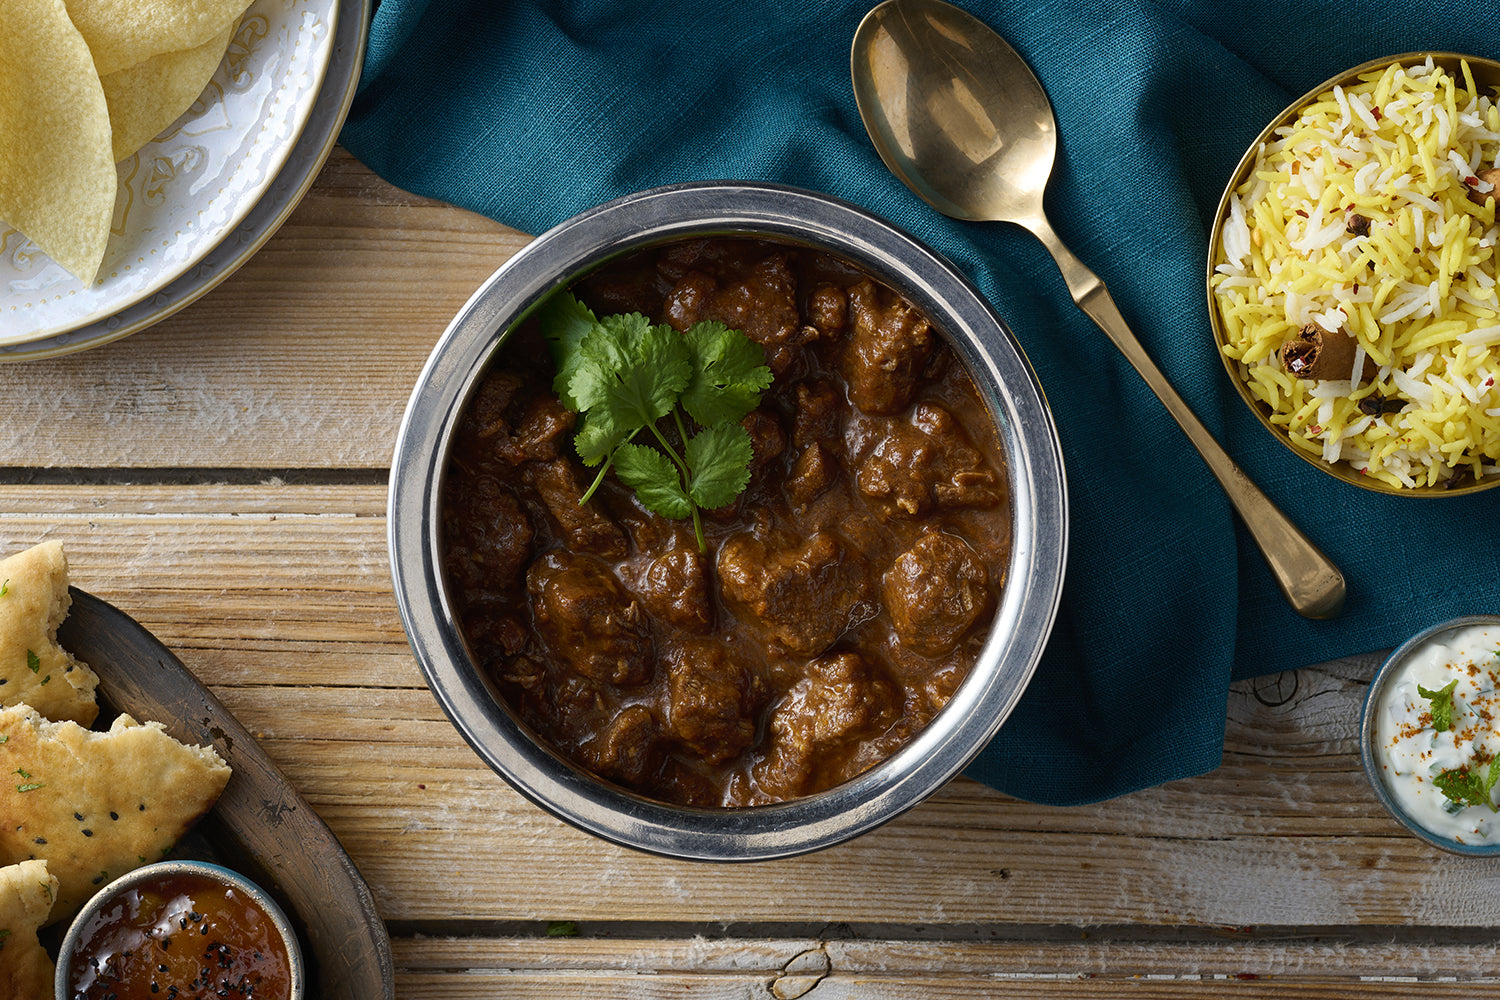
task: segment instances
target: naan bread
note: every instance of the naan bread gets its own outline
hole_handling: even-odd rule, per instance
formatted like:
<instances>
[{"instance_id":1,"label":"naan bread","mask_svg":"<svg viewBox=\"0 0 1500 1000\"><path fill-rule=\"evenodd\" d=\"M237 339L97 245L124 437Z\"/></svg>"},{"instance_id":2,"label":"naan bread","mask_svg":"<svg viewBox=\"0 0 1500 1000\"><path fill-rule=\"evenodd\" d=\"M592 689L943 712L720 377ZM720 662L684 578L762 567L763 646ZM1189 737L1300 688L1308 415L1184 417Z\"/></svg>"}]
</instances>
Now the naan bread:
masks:
<instances>
[{"instance_id":1,"label":"naan bread","mask_svg":"<svg viewBox=\"0 0 1500 1000\"><path fill-rule=\"evenodd\" d=\"M118 716L107 733L87 730L71 722L51 723L29 708L20 705L0 711L0 864L42 858L61 884L51 920L69 917L98 887L142 864L160 859L216 801L230 777L230 769L211 747L186 746L173 739L158 722L139 723L127 715Z\"/></svg>"},{"instance_id":2,"label":"naan bread","mask_svg":"<svg viewBox=\"0 0 1500 1000\"><path fill-rule=\"evenodd\" d=\"M87 727L99 712L94 695L98 679L93 670L57 645L56 634L72 603L68 590L68 568L61 542L47 542L0 561L0 658L0 707L26 704L51 720L71 720Z\"/></svg>"},{"instance_id":3,"label":"naan bread","mask_svg":"<svg viewBox=\"0 0 1500 1000\"><path fill-rule=\"evenodd\" d=\"M36 930L47 922L58 887L57 879L50 875L45 861L34 860L0 868L0 996L14 1000L54 1000L54 963L38 941Z\"/></svg>"}]
</instances>

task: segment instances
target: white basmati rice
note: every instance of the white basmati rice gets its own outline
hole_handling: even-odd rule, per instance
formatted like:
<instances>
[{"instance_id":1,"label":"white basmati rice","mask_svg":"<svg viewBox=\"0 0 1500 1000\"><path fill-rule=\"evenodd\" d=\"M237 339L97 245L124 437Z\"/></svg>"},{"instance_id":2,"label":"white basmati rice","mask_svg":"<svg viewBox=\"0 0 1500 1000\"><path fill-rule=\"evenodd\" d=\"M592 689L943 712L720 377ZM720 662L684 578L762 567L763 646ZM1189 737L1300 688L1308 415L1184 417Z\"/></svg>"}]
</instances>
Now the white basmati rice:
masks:
<instances>
[{"instance_id":1,"label":"white basmati rice","mask_svg":"<svg viewBox=\"0 0 1500 1000\"><path fill-rule=\"evenodd\" d=\"M1213 286L1228 357L1237 363L1249 390L1300 450L1330 463L1342 461L1375 480L1397 487L1438 486L1462 476L1482 478L1500 473L1500 386L1500 305L1496 291L1497 197L1473 201L1468 191L1490 192L1475 174L1500 165L1500 109L1493 94L1478 92L1467 64L1452 75L1429 61L1408 67L1397 64L1362 75L1356 86L1332 88L1262 146L1244 181L1232 194L1221 230ZM1300 379L1283 370L1278 349L1309 324L1356 338L1354 369L1323 381ZM1348 224L1353 213L1368 221L1368 229Z\"/></svg>"}]
</instances>

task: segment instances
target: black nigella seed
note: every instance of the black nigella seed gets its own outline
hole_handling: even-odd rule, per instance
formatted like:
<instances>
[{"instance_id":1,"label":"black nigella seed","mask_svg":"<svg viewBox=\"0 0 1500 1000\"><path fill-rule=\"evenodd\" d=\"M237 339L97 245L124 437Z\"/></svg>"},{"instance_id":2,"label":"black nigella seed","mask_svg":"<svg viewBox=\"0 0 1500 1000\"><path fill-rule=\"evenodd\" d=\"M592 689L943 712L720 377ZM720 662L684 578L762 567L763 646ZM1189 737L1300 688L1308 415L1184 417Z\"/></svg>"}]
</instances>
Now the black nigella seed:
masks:
<instances>
[{"instance_id":1,"label":"black nigella seed","mask_svg":"<svg viewBox=\"0 0 1500 1000\"><path fill-rule=\"evenodd\" d=\"M75 820L81 822L84 818L81 813L75 812L74 815Z\"/></svg>"},{"instance_id":2,"label":"black nigella seed","mask_svg":"<svg viewBox=\"0 0 1500 1000\"><path fill-rule=\"evenodd\" d=\"M110 811L109 815L112 821L118 821L119 817L118 813L114 811Z\"/></svg>"},{"instance_id":3,"label":"black nigella seed","mask_svg":"<svg viewBox=\"0 0 1500 1000\"><path fill-rule=\"evenodd\" d=\"M45 845L47 842L45 838L41 837L34 838L34 843L41 845Z\"/></svg>"},{"instance_id":4,"label":"black nigella seed","mask_svg":"<svg viewBox=\"0 0 1500 1000\"><path fill-rule=\"evenodd\" d=\"M94 832L90 829L85 828L80 832L86 837L92 837Z\"/></svg>"}]
</instances>

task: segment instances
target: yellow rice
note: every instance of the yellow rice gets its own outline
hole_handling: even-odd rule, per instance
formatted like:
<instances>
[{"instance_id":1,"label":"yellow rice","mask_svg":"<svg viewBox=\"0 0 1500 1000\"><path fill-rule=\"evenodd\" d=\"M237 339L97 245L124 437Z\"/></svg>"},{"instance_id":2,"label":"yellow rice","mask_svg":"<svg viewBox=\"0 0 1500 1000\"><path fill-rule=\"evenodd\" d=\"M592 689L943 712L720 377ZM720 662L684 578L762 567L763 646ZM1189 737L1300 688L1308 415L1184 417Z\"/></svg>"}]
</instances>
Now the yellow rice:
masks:
<instances>
[{"instance_id":1,"label":"yellow rice","mask_svg":"<svg viewBox=\"0 0 1500 1000\"><path fill-rule=\"evenodd\" d=\"M1500 109L1491 95L1478 93L1466 63L1457 77L1428 63L1389 67L1363 75L1356 86L1325 92L1259 149L1254 166L1230 199L1213 285L1229 357L1236 361L1249 390L1298 449L1329 463L1345 462L1368 477L1398 487L1433 486L1465 473L1477 479L1500 472L1500 303L1497 299L1497 189L1481 205L1467 197L1470 188L1487 191L1475 174L1500 165ZM1284 371L1277 351L1310 323L1354 336L1358 344L1349 378L1312 381ZM1351 210L1371 220L1367 236L1349 232L1345 218ZM1362 378L1366 356L1377 366L1373 379Z\"/></svg>"}]
</instances>

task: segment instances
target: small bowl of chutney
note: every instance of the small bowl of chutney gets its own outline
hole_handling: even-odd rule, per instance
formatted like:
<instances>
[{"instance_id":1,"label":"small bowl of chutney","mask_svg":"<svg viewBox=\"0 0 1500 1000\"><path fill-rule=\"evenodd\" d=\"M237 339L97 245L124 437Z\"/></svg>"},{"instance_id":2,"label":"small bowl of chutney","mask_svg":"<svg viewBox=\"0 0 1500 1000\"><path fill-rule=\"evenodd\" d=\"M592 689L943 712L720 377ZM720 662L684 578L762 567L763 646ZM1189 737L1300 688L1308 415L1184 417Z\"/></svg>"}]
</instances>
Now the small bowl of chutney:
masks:
<instances>
[{"instance_id":1,"label":"small bowl of chutney","mask_svg":"<svg viewBox=\"0 0 1500 1000\"><path fill-rule=\"evenodd\" d=\"M305 972L298 938L281 907L261 888L239 873L205 861L172 860L146 865L106 885L76 914L62 942L56 967L55 992L59 1000L160 1000L206 996L225 996L255 1000L305 1000Z\"/></svg>"}]
</instances>

